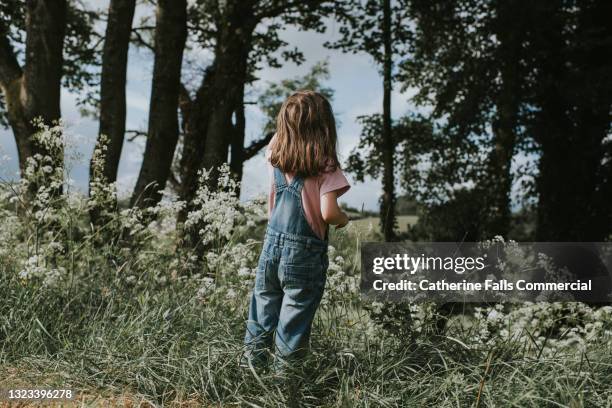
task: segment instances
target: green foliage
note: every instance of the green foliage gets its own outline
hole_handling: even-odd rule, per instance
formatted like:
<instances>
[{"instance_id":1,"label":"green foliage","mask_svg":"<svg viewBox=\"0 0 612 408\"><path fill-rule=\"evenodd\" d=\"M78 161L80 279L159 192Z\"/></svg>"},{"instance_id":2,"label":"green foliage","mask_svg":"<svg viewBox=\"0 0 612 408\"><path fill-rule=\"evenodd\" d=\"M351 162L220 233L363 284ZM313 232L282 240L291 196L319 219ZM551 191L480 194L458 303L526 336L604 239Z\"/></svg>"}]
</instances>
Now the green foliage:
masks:
<instances>
[{"instance_id":1,"label":"green foliage","mask_svg":"<svg viewBox=\"0 0 612 408\"><path fill-rule=\"evenodd\" d=\"M303 89L318 91L331 101L335 91L322 83L329 78L329 63L326 61L322 61L313 65L308 73L301 77L297 77L283 80L278 83L269 83L265 90L261 94L258 99L258 105L267 119L264 129L264 134L274 132L276 128L276 117L284 100L295 91Z\"/></svg>"},{"instance_id":2,"label":"green foliage","mask_svg":"<svg viewBox=\"0 0 612 408\"><path fill-rule=\"evenodd\" d=\"M0 3L0 36L7 35L10 44L24 44L25 10L25 6L24 2L17 0L11 0ZM0 126L5 127L9 127L4 97L4 93L0 91ZM16 55L22 60L22 47L17 47L15 50Z\"/></svg>"},{"instance_id":3,"label":"green foliage","mask_svg":"<svg viewBox=\"0 0 612 408\"><path fill-rule=\"evenodd\" d=\"M474 189L473 196L481 196L480 207L484 207L482 232L489 236L501 230L504 235L510 230L511 192L519 191L518 203L538 203L537 234L542 240L599 240L609 235L609 211L601 206L611 195L611 184L597 175L608 169L598 168L591 163L608 163L609 144L606 140L610 124L610 81L601 75L610 68L610 61L599 57L610 54L612 34L600 16L611 10L601 2L548 2L540 4L518 0L503 2L476 0L459 0L440 3L417 0L409 3L409 15L412 20L411 55L400 64L398 78L406 88L418 89L414 102L432 108L431 120L439 126L444 148L442 160L433 160L429 173L438 176L428 179L428 189L444 200L451 200L457 187ZM517 157L537 162L517 170L515 166ZM585 122L579 112L591 111L592 117ZM521 182L522 189L511 188Z\"/></svg>"},{"instance_id":4,"label":"green foliage","mask_svg":"<svg viewBox=\"0 0 612 408\"><path fill-rule=\"evenodd\" d=\"M430 180L426 180L427 168L423 165L430 163L440 149L438 142L439 137L430 121L425 117L418 115L406 115L393 123L392 133L395 147L396 178L400 181L404 191L409 197L425 197L428 193L426 183ZM382 114L367 115L358 117L362 127L359 143L351 152L347 160L347 170L353 173L358 181L363 181L365 176L376 178L381 176L382 151L381 147L382 135Z\"/></svg>"},{"instance_id":5,"label":"green foliage","mask_svg":"<svg viewBox=\"0 0 612 408\"><path fill-rule=\"evenodd\" d=\"M424 206L419 213L419 219L416 225L410 230L408 235L410 239L418 241L445 242L459 242L466 241L470 242L478 240L482 235L485 217L480 213L482 209L481 203L482 198L475 189L458 189L453 192L453 196L448 200L443 202Z\"/></svg>"},{"instance_id":6,"label":"green foliage","mask_svg":"<svg viewBox=\"0 0 612 408\"><path fill-rule=\"evenodd\" d=\"M99 77L98 67L102 64L100 58L101 50L97 47L100 43L98 35L95 31L95 25L100 18L97 12L84 8L81 2L71 2L68 12L65 42L64 47L63 86L77 95L77 104L83 108L97 107L99 97L98 93Z\"/></svg>"},{"instance_id":7,"label":"green foliage","mask_svg":"<svg viewBox=\"0 0 612 408\"><path fill-rule=\"evenodd\" d=\"M332 42L329 41L325 43L327 47L353 53L363 52L369 54L377 64L383 65L383 42L382 23L383 17L382 2L377 0L354 0L345 4L336 15L339 26L340 39ZM408 11L408 2L404 0L391 1L391 32L392 54L399 57L405 55L409 50L410 26Z\"/></svg>"},{"instance_id":8,"label":"green foliage","mask_svg":"<svg viewBox=\"0 0 612 408\"><path fill-rule=\"evenodd\" d=\"M324 18L337 13L346 4L352 0L332 1L311 0L298 2L272 1L253 1L253 12L252 21L245 21L245 25L252 24L256 27L252 35L252 41L248 64L250 77L248 82L256 81L255 72L264 65L274 68L278 68L288 61L300 64L304 62L303 53L283 39L282 32L286 27L293 26L303 30L311 30L317 32L324 32L326 28ZM234 7L238 8L243 7L239 1L232 0L221 4L215 1L205 0L198 0L190 4L188 15L190 33L201 48L213 50L218 42L219 28L226 23L228 10Z\"/></svg>"},{"instance_id":9,"label":"green foliage","mask_svg":"<svg viewBox=\"0 0 612 408\"><path fill-rule=\"evenodd\" d=\"M419 209L419 205L416 201L405 195L401 195L403 196L398 197L396 201L396 213L399 215L416 215Z\"/></svg>"},{"instance_id":10,"label":"green foliage","mask_svg":"<svg viewBox=\"0 0 612 408\"><path fill-rule=\"evenodd\" d=\"M25 44L25 2L18 0L8 0L2 2L0 5L0 33L7 34L12 44ZM21 53L22 49L17 48L17 52Z\"/></svg>"}]
</instances>

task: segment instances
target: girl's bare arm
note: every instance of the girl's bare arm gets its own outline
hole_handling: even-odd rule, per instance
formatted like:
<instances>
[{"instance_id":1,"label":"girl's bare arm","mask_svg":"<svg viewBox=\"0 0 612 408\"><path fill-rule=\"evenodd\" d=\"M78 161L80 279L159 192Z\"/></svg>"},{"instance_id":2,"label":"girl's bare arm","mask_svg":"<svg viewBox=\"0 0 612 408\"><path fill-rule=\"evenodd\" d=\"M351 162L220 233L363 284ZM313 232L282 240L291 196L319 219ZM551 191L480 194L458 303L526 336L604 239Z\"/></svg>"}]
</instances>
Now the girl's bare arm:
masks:
<instances>
[{"instance_id":1,"label":"girl's bare arm","mask_svg":"<svg viewBox=\"0 0 612 408\"><path fill-rule=\"evenodd\" d=\"M324 194L321 198L321 211L323 219L326 223L332 225L336 225L338 229L344 227L349 221L348 217L340 208L337 202L337 193L334 191Z\"/></svg>"}]
</instances>

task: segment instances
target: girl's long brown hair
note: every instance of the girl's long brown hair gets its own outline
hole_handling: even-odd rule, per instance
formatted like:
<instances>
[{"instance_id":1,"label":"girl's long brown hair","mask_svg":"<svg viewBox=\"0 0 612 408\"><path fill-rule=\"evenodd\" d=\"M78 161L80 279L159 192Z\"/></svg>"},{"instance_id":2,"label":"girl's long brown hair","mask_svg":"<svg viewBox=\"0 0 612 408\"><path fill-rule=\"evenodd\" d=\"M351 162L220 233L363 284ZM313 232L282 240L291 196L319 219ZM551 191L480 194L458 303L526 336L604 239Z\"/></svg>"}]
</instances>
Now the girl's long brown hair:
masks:
<instances>
[{"instance_id":1,"label":"girl's long brown hair","mask_svg":"<svg viewBox=\"0 0 612 408\"><path fill-rule=\"evenodd\" d=\"M281 171L306 176L316 176L325 171L332 170L339 167L336 148L337 138L335 121L330 103L324 96L317 92L306 90L300 90L288 97L281 107L276 120L276 134L274 138L274 142L270 147L270 161L273 166L278 167Z\"/></svg>"}]
</instances>

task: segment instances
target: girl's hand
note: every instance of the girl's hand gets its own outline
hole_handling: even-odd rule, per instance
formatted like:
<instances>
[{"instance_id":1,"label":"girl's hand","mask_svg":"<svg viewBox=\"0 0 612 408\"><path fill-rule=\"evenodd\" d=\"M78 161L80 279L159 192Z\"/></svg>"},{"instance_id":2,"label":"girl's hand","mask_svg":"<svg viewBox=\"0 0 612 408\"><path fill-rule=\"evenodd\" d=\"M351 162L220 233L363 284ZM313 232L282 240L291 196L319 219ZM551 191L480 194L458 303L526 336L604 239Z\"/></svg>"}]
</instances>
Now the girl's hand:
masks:
<instances>
[{"instance_id":1,"label":"girl's hand","mask_svg":"<svg viewBox=\"0 0 612 408\"><path fill-rule=\"evenodd\" d=\"M346 214L347 213L342 212L342 216L345 218L340 223L336 225L336 229L340 229L346 226L350 220Z\"/></svg>"}]
</instances>

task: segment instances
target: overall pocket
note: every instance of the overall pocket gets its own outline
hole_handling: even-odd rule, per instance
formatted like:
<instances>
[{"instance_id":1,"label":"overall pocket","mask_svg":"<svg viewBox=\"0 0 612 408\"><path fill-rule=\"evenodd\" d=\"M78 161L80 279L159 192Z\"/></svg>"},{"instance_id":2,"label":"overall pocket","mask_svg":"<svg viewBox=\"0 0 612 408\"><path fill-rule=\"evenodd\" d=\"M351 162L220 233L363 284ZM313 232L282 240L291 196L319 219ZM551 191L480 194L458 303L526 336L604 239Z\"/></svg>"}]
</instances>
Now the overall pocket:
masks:
<instances>
[{"instance_id":1,"label":"overall pocket","mask_svg":"<svg viewBox=\"0 0 612 408\"><path fill-rule=\"evenodd\" d=\"M283 276L283 286L290 288L314 288L320 286L324 282L323 265L301 265L292 263L281 265Z\"/></svg>"}]
</instances>

